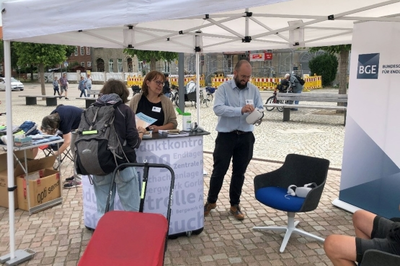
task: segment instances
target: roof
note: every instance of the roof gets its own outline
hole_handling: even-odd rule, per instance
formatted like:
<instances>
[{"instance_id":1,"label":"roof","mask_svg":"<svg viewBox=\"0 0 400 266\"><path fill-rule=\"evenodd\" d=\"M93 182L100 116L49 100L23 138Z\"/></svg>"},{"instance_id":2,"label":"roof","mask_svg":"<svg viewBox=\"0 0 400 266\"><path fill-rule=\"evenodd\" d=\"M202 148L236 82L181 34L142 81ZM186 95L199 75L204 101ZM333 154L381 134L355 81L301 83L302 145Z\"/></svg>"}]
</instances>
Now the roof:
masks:
<instances>
[{"instance_id":1,"label":"roof","mask_svg":"<svg viewBox=\"0 0 400 266\"><path fill-rule=\"evenodd\" d=\"M205 53L220 52L231 52L335 45L351 43L354 23L366 21L399 21L400 0L383 1L379 0L317 0L243 0L156 0L152 1L140 0L91 0L85 1L71 0L67 1L55 0L50 2L43 0L21 0L3 3L3 22L4 40L28 42L49 43L111 48L124 48L131 47L142 50L159 50L177 52L195 52L195 46Z\"/></svg>"}]
</instances>

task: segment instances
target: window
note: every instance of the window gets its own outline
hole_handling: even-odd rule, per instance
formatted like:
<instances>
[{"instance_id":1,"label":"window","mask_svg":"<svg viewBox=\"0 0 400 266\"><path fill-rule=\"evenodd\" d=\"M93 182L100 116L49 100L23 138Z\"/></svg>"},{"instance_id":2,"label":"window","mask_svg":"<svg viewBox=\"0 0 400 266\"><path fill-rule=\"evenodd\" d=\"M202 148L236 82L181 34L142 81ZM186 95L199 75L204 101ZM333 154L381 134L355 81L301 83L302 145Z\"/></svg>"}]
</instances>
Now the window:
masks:
<instances>
[{"instance_id":1,"label":"window","mask_svg":"<svg viewBox=\"0 0 400 266\"><path fill-rule=\"evenodd\" d=\"M80 47L80 55L84 55L85 53L85 48L84 47Z\"/></svg>"},{"instance_id":2,"label":"window","mask_svg":"<svg viewBox=\"0 0 400 266\"><path fill-rule=\"evenodd\" d=\"M91 67L91 61L87 61L87 67Z\"/></svg>"},{"instance_id":3,"label":"window","mask_svg":"<svg viewBox=\"0 0 400 266\"><path fill-rule=\"evenodd\" d=\"M90 55L90 47L86 47L86 55Z\"/></svg>"},{"instance_id":4,"label":"window","mask_svg":"<svg viewBox=\"0 0 400 266\"><path fill-rule=\"evenodd\" d=\"M109 62L109 72L113 72L113 59L110 59Z\"/></svg>"},{"instance_id":5,"label":"window","mask_svg":"<svg viewBox=\"0 0 400 266\"><path fill-rule=\"evenodd\" d=\"M127 58L128 72L133 72L133 69L132 58Z\"/></svg>"},{"instance_id":6,"label":"window","mask_svg":"<svg viewBox=\"0 0 400 266\"><path fill-rule=\"evenodd\" d=\"M85 62L81 62L81 66L84 67L85 67Z\"/></svg>"},{"instance_id":7,"label":"window","mask_svg":"<svg viewBox=\"0 0 400 266\"><path fill-rule=\"evenodd\" d=\"M123 64L122 59L117 59L117 71L119 72L123 72Z\"/></svg>"},{"instance_id":8,"label":"window","mask_svg":"<svg viewBox=\"0 0 400 266\"><path fill-rule=\"evenodd\" d=\"M78 56L78 47L76 46L74 51L74 55L77 56Z\"/></svg>"}]
</instances>

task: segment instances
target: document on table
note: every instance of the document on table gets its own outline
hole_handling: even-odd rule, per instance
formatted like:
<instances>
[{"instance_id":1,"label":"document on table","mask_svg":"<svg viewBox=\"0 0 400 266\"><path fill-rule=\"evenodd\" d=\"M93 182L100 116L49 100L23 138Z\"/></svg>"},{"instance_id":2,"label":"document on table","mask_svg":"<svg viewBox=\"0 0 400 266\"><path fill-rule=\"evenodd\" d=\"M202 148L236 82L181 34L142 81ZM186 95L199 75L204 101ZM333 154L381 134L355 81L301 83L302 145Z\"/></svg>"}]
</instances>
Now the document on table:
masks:
<instances>
[{"instance_id":1,"label":"document on table","mask_svg":"<svg viewBox=\"0 0 400 266\"><path fill-rule=\"evenodd\" d=\"M146 115L141 112L135 115L136 122L136 125L137 127L140 126L144 128L146 128L157 121L157 119L151 117Z\"/></svg>"}]
</instances>

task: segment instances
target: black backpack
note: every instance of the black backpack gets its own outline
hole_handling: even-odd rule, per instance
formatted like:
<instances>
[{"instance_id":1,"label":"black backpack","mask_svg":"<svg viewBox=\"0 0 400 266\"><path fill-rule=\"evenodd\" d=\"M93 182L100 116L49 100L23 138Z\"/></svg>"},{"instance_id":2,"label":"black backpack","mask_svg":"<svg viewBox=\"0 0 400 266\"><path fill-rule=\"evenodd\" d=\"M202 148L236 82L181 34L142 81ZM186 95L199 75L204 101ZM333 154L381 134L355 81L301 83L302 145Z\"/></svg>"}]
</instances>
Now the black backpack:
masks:
<instances>
[{"instance_id":1,"label":"black backpack","mask_svg":"<svg viewBox=\"0 0 400 266\"><path fill-rule=\"evenodd\" d=\"M304 79L303 79L299 76L298 75L294 75L295 77L301 85L304 85L305 83Z\"/></svg>"},{"instance_id":2,"label":"black backpack","mask_svg":"<svg viewBox=\"0 0 400 266\"><path fill-rule=\"evenodd\" d=\"M119 138L114 127L115 110L123 101L115 94L111 94L109 95L105 95L94 103L82 113L79 127L76 132L77 136L75 142L75 166L78 174L89 175L106 175L114 171L118 164L118 162L125 158L127 163L129 161L124 152ZM112 96L112 95L117 96L119 100L110 104L109 102L101 101L103 97Z\"/></svg>"}]
</instances>

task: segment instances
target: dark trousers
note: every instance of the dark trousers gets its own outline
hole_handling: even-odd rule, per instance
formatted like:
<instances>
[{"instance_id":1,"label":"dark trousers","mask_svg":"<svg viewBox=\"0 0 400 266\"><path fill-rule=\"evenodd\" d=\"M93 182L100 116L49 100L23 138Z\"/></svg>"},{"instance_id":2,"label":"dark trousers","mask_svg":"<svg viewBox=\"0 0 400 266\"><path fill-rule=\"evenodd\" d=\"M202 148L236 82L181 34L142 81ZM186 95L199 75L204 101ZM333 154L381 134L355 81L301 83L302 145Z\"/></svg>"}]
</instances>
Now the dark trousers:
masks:
<instances>
[{"instance_id":1,"label":"dark trousers","mask_svg":"<svg viewBox=\"0 0 400 266\"><path fill-rule=\"evenodd\" d=\"M231 206L236 205L240 203L240 198L244 181L244 175L248 165L253 155L253 148L255 140L253 133L249 132L242 134L238 134L235 132L230 133L218 133L215 143L215 149L213 155L214 161L213 170L210 181L210 184L207 201L210 203L214 203L218 200L218 195L222 187L225 175L229 167L232 158L232 174L229 192Z\"/></svg>"}]
</instances>

